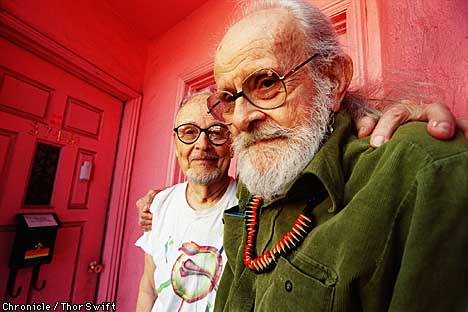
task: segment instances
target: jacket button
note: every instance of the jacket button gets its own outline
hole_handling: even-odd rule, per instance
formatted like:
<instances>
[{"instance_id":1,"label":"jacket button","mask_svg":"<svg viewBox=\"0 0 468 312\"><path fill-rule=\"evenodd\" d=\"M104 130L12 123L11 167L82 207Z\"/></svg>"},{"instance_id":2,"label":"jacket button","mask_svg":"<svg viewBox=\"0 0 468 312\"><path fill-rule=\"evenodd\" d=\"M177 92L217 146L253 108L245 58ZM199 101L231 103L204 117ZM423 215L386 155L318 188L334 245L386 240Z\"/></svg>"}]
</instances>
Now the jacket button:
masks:
<instances>
[{"instance_id":1,"label":"jacket button","mask_svg":"<svg viewBox=\"0 0 468 312\"><path fill-rule=\"evenodd\" d=\"M285 288L287 292L291 292L293 288L293 285L291 281L289 280L288 279L285 283Z\"/></svg>"}]
</instances>

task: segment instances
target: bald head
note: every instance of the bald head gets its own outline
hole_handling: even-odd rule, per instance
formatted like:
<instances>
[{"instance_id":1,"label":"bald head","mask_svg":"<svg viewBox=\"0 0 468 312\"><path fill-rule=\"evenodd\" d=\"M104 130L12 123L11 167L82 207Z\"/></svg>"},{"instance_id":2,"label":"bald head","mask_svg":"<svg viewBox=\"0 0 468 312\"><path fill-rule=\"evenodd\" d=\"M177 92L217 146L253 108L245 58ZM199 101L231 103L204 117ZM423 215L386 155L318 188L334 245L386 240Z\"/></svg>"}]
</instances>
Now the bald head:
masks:
<instances>
[{"instance_id":1,"label":"bald head","mask_svg":"<svg viewBox=\"0 0 468 312\"><path fill-rule=\"evenodd\" d=\"M259 1L251 0L245 9L244 18L231 27L226 34L227 37L231 33L240 28L244 38L251 37L269 36L287 35L281 39L291 48L294 45L294 49L301 48L301 54L305 48L307 56L316 53L324 55L342 53L334 28L329 18L325 15L316 7L305 1L297 0L263 0ZM277 17L282 14L289 15L288 24L274 24L279 21ZM228 47L223 39L220 48L224 47L229 48L236 48L236 46ZM237 47L242 46L245 41L240 40ZM295 45L296 39L301 40L298 46ZM251 30L249 26L256 28L255 32ZM294 27L288 29L287 25ZM281 44L281 40L276 42ZM279 30L276 26L280 26Z\"/></svg>"},{"instance_id":2,"label":"bald head","mask_svg":"<svg viewBox=\"0 0 468 312\"><path fill-rule=\"evenodd\" d=\"M175 120L176 125L180 124L181 119L186 119L185 115L191 116L196 119L196 116L200 116L200 118L212 118L210 114L208 114L206 104L207 99L212 93L208 91L202 91L197 93L190 95L184 98L180 105L179 109L176 115L176 122Z\"/></svg>"},{"instance_id":3,"label":"bald head","mask_svg":"<svg viewBox=\"0 0 468 312\"><path fill-rule=\"evenodd\" d=\"M215 57L215 77L219 77L223 73L236 70L236 68L243 67L244 71L249 72L259 68L275 68L282 72L288 69L297 61L304 58L307 54L301 43L305 41L305 34L302 30L299 23L290 12L285 9L279 8L262 10L252 13L232 26L226 33L218 47ZM217 80L218 87L221 82ZM268 55L268 59L264 57Z\"/></svg>"}]
</instances>

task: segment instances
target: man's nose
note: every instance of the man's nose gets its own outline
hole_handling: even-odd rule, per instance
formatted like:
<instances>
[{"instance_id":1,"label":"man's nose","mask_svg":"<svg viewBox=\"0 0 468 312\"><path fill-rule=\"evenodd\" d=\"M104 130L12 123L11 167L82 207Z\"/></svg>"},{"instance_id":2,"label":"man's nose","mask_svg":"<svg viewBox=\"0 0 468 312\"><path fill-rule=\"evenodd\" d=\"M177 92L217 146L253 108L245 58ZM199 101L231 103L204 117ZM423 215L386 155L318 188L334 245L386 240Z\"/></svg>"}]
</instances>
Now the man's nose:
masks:
<instances>
[{"instance_id":1,"label":"man's nose","mask_svg":"<svg viewBox=\"0 0 468 312\"><path fill-rule=\"evenodd\" d=\"M205 150L209 148L211 146L207 136L206 132L201 132L199 137L198 139L195 143L195 147L199 149Z\"/></svg>"},{"instance_id":2,"label":"man's nose","mask_svg":"<svg viewBox=\"0 0 468 312\"><path fill-rule=\"evenodd\" d=\"M238 131L248 131L252 123L263 120L267 117L264 112L250 103L245 97L241 97L236 100L232 121L233 125L237 128Z\"/></svg>"}]
</instances>

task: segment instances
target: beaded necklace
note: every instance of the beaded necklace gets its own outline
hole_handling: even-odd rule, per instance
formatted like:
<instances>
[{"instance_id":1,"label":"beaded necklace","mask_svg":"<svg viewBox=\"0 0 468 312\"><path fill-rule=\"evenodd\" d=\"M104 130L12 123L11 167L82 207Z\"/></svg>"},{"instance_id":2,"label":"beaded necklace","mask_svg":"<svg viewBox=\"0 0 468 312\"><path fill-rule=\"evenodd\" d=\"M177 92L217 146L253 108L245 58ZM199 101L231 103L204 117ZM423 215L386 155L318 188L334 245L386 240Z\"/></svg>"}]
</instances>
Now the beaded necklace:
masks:
<instances>
[{"instance_id":1,"label":"beaded necklace","mask_svg":"<svg viewBox=\"0 0 468 312\"><path fill-rule=\"evenodd\" d=\"M280 256L285 256L289 254L295 249L300 246L312 228L312 222L307 206L297 218L294 223L291 230L284 235L271 249L254 258L253 254L253 250L256 243L256 238L258 230L258 221L259 209L262 203L262 199L260 196L254 195L247 204L245 222L247 230L247 241L244 250L243 261L244 259L244 265L257 273L264 273L273 269L276 264L277 260Z\"/></svg>"}]
</instances>

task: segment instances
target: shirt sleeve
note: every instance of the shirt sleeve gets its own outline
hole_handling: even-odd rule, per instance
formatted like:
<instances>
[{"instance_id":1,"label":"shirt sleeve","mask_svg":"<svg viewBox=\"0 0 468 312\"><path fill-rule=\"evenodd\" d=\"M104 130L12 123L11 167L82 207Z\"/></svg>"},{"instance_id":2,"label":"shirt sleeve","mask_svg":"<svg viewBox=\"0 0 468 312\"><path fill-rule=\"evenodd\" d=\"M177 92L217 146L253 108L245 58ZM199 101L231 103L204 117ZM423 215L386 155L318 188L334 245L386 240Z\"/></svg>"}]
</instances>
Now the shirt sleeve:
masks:
<instances>
[{"instance_id":1,"label":"shirt sleeve","mask_svg":"<svg viewBox=\"0 0 468 312\"><path fill-rule=\"evenodd\" d=\"M401 213L397 228L398 248L401 257L391 300L389 311L467 311L468 303L466 295L468 291L468 190L468 153L465 152L436 161L419 171L416 175L413 186Z\"/></svg>"},{"instance_id":2,"label":"shirt sleeve","mask_svg":"<svg viewBox=\"0 0 468 312\"><path fill-rule=\"evenodd\" d=\"M151 243L151 237L152 231L149 231L149 232L142 233L144 234L135 242L135 246L140 247L146 253L150 255L154 254L153 253L153 248L154 248Z\"/></svg>"},{"instance_id":3,"label":"shirt sleeve","mask_svg":"<svg viewBox=\"0 0 468 312\"><path fill-rule=\"evenodd\" d=\"M154 238L156 234L158 226L156 225L158 220L160 217L158 213L158 208L160 208L161 202L161 197L163 192L156 194L150 207L150 211L153 215L152 224L153 222L152 231L144 232L142 236L135 242L135 246L140 247L146 253L150 255L154 255L155 246Z\"/></svg>"}]
</instances>

